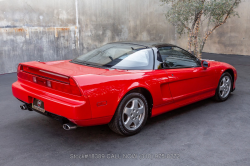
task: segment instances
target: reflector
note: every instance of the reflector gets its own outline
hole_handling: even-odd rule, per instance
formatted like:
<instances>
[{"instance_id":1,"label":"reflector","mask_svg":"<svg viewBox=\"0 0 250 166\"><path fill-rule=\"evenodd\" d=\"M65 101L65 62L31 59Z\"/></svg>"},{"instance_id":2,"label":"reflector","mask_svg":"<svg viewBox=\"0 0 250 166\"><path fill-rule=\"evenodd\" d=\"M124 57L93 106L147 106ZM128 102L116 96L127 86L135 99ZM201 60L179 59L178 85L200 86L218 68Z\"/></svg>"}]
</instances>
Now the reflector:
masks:
<instances>
[{"instance_id":1,"label":"reflector","mask_svg":"<svg viewBox=\"0 0 250 166\"><path fill-rule=\"evenodd\" d=\"M36 83L37 83L36 77L33 77L33 82Z\"/></svg>"},{"instance_id":2,"label":"reflector","mask_svg":"<svg viewBox=\"0 0 250 166\"><path fill-rule=\"evenodd\" d=\"M51 88L52 86L51 85L51 81L47 81L47 86Z\"/></svg>"}]
</instances>

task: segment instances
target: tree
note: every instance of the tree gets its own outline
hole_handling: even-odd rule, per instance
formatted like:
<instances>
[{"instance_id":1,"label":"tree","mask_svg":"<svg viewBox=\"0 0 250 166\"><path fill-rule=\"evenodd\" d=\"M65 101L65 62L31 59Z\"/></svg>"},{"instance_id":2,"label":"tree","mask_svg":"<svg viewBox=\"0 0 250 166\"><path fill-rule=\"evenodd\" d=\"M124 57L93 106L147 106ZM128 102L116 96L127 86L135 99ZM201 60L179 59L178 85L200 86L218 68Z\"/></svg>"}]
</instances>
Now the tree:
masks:
<instances>
[{"instance_id":1,"label":"tree","mask_svg":"<svg viewBox=\"0 0 250 166\"><path fill-rule=\"evenodd\" d=\"M176 27L177 33L181 36L186 33L188 33L188 44L187 48L189 52L194 52L196 57L201 58L201 54L208 38L217 28L226 23L229 18L233 16L239 16L237 11L235 10L241 2L241 0L161 0L162 2L170 7L166 14L166 19L170 22ZM205 23L207 28L203 34L200 32L200 28ZM193 50L192 49L193 46Z\"/></svg>"}]
</instances>

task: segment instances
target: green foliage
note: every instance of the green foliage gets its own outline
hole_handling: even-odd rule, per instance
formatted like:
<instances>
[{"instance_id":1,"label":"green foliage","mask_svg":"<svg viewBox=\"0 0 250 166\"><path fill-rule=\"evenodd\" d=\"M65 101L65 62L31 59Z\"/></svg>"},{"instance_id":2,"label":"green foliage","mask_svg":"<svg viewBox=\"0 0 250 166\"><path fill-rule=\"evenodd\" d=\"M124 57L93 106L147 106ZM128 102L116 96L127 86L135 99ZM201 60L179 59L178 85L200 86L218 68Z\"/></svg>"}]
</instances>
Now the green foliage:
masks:
<instances>
[{"instance_id":1,"label":"green foliage","mask_svg":"<svg viewBox=\"0 0 250 166\"><path fill-rule=\"evenodd\" d=\"M177 28L178 34L182 35L182 34L186 32L184 31L189 29L188 25L192 23L195 18L196 14L200 11L203 10L203 6L201 2L202 1L192 0L161 0L162 2L167 3L170 7L170 8L166 14L166 16L167 20L173 24Z\"/></svg>"},{"instance_id":2,"label":"green foliage","mask_svg":"<svg viewBox=\"0 0 250 166\"><path fill-rule=\"evenodd\" d=\"M234 16L238 15L238 12L235 11L235 7L236 9L241 1L242 0L209 0L211 1L206 1L204 4L204 16L207 17L211 17L211 21L216 24L222 23L224 21L224 17L228 15L230 16Z\"/></svg>"},{"instance_id":3,"label":"green foliage","mask_svg":"<svg viewBox=\"0 0 250 166\"><path fill-rule=\"evenodd\" d=\"M181 36L186 33L191 34L189 41L194 45L196 49L199 42L200 53L201 52L208 37L214 30L226 22L226 20L232 16L238 16L238 12L235 11L239 4L240 4L241 0L159 0L168 6L166 14L166 19L176 27L177 33ZM201 39L198 34L201 22L206 22L208 29L203 36L205 38ZM213 28L208 28L211 27Z\"/></svg>"}]
</instances>

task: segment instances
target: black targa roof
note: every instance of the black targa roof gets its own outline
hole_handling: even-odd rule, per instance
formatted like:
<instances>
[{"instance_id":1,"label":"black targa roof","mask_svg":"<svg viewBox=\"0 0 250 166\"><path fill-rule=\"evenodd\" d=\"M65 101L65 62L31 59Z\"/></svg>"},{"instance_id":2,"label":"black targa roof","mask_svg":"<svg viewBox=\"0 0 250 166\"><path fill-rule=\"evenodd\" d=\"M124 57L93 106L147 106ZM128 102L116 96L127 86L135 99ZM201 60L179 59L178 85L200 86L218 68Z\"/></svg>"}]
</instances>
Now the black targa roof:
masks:
<instances>
[{"instance_id":1,"label":"black targa roof","mask_svg":"<svg viewBox=\"0 0 250 166\"><path fill-rule=\"evenodd\" d=\"M108 43L110 44L114 44L112 43L116 44L114 43L121 44L131 44L143 46L148 47L158 47L156 48L161 47L167 47L176 46L174 45L165 43L150 41L121 41L119 42Z\"/></svg>"}]
</instances>

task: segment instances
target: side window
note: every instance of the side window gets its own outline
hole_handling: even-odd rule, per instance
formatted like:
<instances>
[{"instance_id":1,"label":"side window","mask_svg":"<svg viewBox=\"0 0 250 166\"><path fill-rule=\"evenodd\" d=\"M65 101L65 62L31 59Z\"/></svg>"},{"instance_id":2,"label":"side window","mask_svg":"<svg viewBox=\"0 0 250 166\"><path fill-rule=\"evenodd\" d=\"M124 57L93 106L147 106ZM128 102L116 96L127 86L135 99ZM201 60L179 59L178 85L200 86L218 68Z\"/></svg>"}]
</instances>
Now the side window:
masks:
<instances>
[{"instance_id":1,"label":"side window","mask_svg":"<svg viewBox=\"0 0 250 166\"><path fill-rule=\"evenodd\" d=\"M158 49L162 58L163 61L163 63L164 61L168 68L180 68L195 67L199 67L200 65L200 64L196 57L184 50L180 48L176 47L163 47Z\"/></svg>"}]
</instances>

